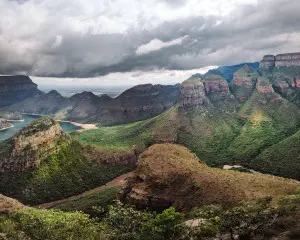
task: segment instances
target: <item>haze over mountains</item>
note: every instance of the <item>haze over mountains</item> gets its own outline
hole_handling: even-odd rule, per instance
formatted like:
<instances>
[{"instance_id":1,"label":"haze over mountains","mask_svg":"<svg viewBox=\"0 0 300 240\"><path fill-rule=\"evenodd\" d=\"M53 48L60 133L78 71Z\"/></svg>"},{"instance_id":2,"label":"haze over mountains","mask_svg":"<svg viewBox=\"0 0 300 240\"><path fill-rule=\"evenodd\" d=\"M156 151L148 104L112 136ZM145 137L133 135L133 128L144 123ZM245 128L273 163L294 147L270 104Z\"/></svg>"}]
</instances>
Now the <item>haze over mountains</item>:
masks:
<instances>
[{"instance_id":1,"label":"haze over mountains","mask_svg":"<svg viewBox=\"0 0 300 240\"><path fill-rule=\"evenodd\" d=\"M26 83L14 82L20 88L28 89L31 95L22 100L16 99L13 88L6 88L5 94L11 96L11 104L1 108L1 114L35 113L49 115L54 118L97 124L98 129L76 132L69 134L63 133L56 121L48 116L33 121L13 137L0 142L0 192L7 196L15 198L25 204L30 205L48 206L69 211L80 210L100 216L93 206L101 207L108 218L111 207L107 207L115 198L140 210L149 209L160 212L173 206L178 210L192 214L192 209L203 207L224 208L225 217L218 212L214 219L223 218L220 227L213 220L213 226L220 230L211 234L222 238L231 231L226 222L228 211L235 211L237 206L246 211L248 204L254 204L250 211L258 211L268 222L254 219L267 228L257 234L254 229L248 231L265 239L267 229L278 229L278 225L271 220L298 219L298 202L288 202L296 211L281 213L282 199L298 199L297 190L300 178L300 94L300 53L273 56L265 56L260 63L238 65L228 67L224 66L204 74L195 74L178 85L158 85L146 84L133 87L114 98L105 95L97 96L90 92L82 92L66 98L54 90L47 93L40 92L35 85L26 77L20 77ZM14 200L4 197L8 204L7 211L17 211L22 205ZM112 189L105 185L124 174L129 177L122 182L116 183L118 188ZM274 232L269 236L276 236L285 231L290 231L295 225L282 224L280 232ZM37 209L38 219L45 217L49 210L42 213ZM244 212L238 216L238 220L250 217ZM224 165L237 166L230 170L222 170ZM31 220L35 210L27 210ZM13 218L9 215L8 220L19 222ZM268 206L273 200L276 207ZM15 204L17 210L11 210ZM252 221L249 226L256 226ZM243 236L236 229L238 236ZM193 221L188 216L186 220ZM204 217L205 221L211 218Z\"/></svg>"}]
</instances>

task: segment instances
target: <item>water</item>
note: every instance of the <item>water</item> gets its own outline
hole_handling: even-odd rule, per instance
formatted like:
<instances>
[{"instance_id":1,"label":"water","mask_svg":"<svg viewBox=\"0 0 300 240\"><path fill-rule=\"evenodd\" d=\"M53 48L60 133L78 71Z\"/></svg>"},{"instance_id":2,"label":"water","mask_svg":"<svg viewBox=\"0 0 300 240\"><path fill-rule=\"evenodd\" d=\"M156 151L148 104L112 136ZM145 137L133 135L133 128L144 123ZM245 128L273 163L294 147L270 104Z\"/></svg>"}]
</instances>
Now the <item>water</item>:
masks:
<instances>
[{"instance_id":1,"label":"water","mask_svg":"<svg viewBox=\"0 0 300 240\"><path fill-rule=\"evenodd\" d=\"M12 128L1 131L0 132L0 141L11 137L19 131L19 130L27 125L33 120L39 118L39 116L24 115L24 121L22 122L10 122L15 126ZM71 132L79 129L81 128L70 123L64 122L60 122L59 124L64 132Z\"/></svg>"}]
</instances>

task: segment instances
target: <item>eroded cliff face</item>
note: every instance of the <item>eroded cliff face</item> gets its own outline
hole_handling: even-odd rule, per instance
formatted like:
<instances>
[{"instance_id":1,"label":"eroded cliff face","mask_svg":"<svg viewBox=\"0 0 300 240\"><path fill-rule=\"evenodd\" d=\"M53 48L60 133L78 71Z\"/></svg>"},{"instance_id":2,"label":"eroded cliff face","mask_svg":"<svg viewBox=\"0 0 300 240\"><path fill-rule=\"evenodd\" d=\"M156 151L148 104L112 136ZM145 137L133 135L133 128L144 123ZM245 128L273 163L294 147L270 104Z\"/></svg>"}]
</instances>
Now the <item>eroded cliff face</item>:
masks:
<instances>
[{"instance_id":1,"label":"eroded cliff face","mask_svg":"<svg viewBox=\"0 0 300 240\"><path fill-rule=\"evenodd\" d=\"M264 56L262 61L260 63L260 68L264 68L283 67L289 67L300 66L300 53L286 53L282 54L279 54L275 56L273 55L268 55Z\"/></svg>"},{"instance_id":2,"label":"eroded cliff face","mask_svg":"<svg viewBox=\"0 0 300 240\"><path fill-rule=\"evenodd\" d=\"M38 89L36 84L32 82L32 81L28 76L24 76L21 75L17 76L0 76L0 107L2 107L10 105L41 93Z\"/></svg>"},{"instance_id":3,"label":"eroded cliff face","mask_svg":"<svg viewBox=\"0 0 300 240\"><path fill-rule=\"evenodd\" d=\"M248 65L245 65L235 73L232 82L231 81L232 87L232 91L236 98L242 102L248 99L251 95L255 87L258 75L258 74L255 70L251 69Z\"/></svg>"},{"instance_id":4,"label":"eroded cliff face","mask_svg":"<svg viewBox=\"0 0 300 240\"><path fill-rule=\"evenodd\" d=\"M208 98L206 96L205 91L204 84L200 78L190 78L182 83L181 86L180 102L179 103L180 107L181 107L188 110L199 108L209 102Z\"/></svg>"},{"instance_id":5,"label":"eroded cliff face","mask_svg":"<svg viewBox=\"0 0 300 240\"><path fill-rule=\"evenodd\" d=\"M258 92L266 94L267 93L273 93L274 91L272 85L268 79L264 77L259 77L257 81L256 88L258 91Z\"/></svg>"},{"instance_id":6,"label":"eroded cliff face","mask_svg":"<svg viewBox=\"0 0 300 240\"><path fill-rule=\"evenodd\" d=\"M23 128L20 132L13 137L5 141L0 144L0 172L13 172L24 171L38 167L43 159L59 150L59 144L64 144L70 142L70 138L65 134L62 131L59 124L51 118L42 118L34 121L30 123L27 127Z\"/></svg>"}]
</instances>

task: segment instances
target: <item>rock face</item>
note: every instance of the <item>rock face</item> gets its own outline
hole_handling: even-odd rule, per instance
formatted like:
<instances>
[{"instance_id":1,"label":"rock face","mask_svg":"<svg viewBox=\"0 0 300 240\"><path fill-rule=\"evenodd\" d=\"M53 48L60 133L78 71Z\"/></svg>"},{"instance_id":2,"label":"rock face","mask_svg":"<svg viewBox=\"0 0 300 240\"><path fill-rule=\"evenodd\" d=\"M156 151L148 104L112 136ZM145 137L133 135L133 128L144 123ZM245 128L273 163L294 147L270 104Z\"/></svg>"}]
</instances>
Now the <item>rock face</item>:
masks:
<instances>
[{"instance_id":1,"label":"rock face","mask_svg":"<svg viewBox=\"0 0 300 240\"><path fill-rule=\"evenodd\" d=\"M226 101L234 99L234 98L229 90L229 87L227 82L223 77L216 75L208 75L204 80L204 85L206 94L210 101L217 104Z\"/></svg>"},{"instance_id":2,"label":"rock face","mask_svg":"<svg viewBox=\"0 0 300 240\"><path fill-rule=\"evenodd\" d=\"M232 91L236 98L241 101L244 101L248 99L252 93L255 87L258 75L259 74L247 65L245 65L235 73L233 79L231 83L232 89Z\"/></svg>"},{"instance_id":3,"label":"rock face","mask_svg":"<svg viewBox=\"0 0 300 240\"><path fill-rule=\"evenodd\" d=\"M258 77L257 83L256 86L256 90L257 88L258 92L263 93L273 93L274 91L272 85L267 78L263 77Z\"/></svg>"},{"instance_id":4,"label":"rock face","mask_svg":"<svg viewBox=\"0 0 300 240\"><path fill-rule=\"evenodd\" d=\"M287 53L283 54L279 54L275 56L273 55L266 55L260 63L260 68L264 68L281 67L287 67L300 66L300 53Z\"/></svg>"},{"instance_id":5,"label":"rock face","mask_svg":"<svg viewBox=\"0 0 300 240\"><path fill-rule=\"evenodd\" d=\"M192 77L182 83L181 85L180 104L179 102L180 107L182 107L188 110L199 108L209 101L206 96L204 86L204 84L200 78L194 78Z\"/></svg>"},{"instance_id":6,"label":"rock face","mask_svg":"<svg viewBox=\"0 0 300 240\"><path fill-rule=\"evenodd\" d=\"M285 53L287 54L282 54L276 55L276 59L275 66L278 67L287 67L296 66L300 66L300 53Z\"/></svg>"},{"instance_id":7,"label":"rock face","mask_svg":"<svg viewBox=\"0 0 300 240\"><path fill-rule=\"evenodd\" d=\"M26 127L13 137L5 141L0 143L0 172L11 172L24 171L38 167L41 161L48 156L54 153L58 150L57 144L59 140L60 141L69 142L69 137L62 132L60 126L57 122L50 118L42 118L33 121Z\"/></svg>"},{"instance_id":8,"label":"rock face","mask_svg":"<svg viewBox=\"0 0 300 240\"><path fill-rule=\"evenodd\" d=\"M266 55L262 58L264 59L260 62L260 68L270 68L275 67L275 65L276 59L274 55Z\"/></svg>"},{"instance_id":9,"label":"rock face","mask_svg":"<svg viewBox=\"0 0 300 240\"><path fill-rule=\"evenodd\" d=\"M28 76L24 76L21 75L17 76L0 76L0 107L2 107L10 105L36 95L41 94L41 93L38 89L36 84L32 82L32 81Z\"/></svg>"}]
</instances>

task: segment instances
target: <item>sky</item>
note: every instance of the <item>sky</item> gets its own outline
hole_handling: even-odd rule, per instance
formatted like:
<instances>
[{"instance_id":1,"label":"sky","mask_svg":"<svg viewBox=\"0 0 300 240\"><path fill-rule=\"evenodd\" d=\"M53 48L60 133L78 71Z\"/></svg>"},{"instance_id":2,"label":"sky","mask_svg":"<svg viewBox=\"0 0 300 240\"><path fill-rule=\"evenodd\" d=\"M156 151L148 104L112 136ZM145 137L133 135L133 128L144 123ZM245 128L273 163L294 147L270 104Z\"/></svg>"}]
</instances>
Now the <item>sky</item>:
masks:
<instances>
[{"instance_id":1,"label":"sky","mask_svg":"<svg viewBox=\"0 0 300 240\"><path fill-rule=\"evenodd\" d=\"M294 0L138 0L0 0L0 75L23 74L30 75L34 81L40 84L101 85L133 85L143 83L172 83L181 82L194 73L201 72L216 66L258 61L266 54L274 54L300 51L300 1Z\"/></svg>"}]
</instances>

